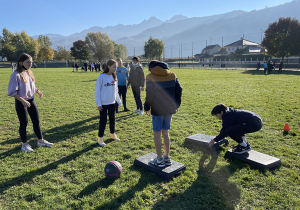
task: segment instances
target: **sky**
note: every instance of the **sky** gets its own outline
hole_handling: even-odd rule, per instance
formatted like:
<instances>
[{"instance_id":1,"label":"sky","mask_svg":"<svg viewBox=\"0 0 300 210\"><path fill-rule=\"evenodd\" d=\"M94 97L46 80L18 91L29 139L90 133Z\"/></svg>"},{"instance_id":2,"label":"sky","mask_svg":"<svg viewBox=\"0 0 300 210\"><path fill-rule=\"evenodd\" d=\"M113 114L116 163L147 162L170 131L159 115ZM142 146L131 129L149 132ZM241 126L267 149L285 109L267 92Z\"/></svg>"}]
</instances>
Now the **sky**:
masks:
<instances>
[{"instance_id":1,"label":"sky","mask_svg":"<svg viewBox=\"0 0 300 210\"><path fill-rule=\"evenodd\" d=\"M127 1L121 0L112 0L108 1L100 0L34 0L27 1L21 0L0 0L0 31L5 27L12 32L20 32L24 30L31 36L43 34L58 34L66 36L89 28L95 26L102 26L100 27L113 26L119 24L127 25L132 24L137 24L154 16L163 21L167 20L174 16L180 14L189 17L199 17L225 13L235 10L242 10L247 11L258 10L286 3L293 0L253 0L249 1L241 0L191 0L187 1L181 0L150 0L152 1L134 0Z\"/></svg>"}]
</instances>

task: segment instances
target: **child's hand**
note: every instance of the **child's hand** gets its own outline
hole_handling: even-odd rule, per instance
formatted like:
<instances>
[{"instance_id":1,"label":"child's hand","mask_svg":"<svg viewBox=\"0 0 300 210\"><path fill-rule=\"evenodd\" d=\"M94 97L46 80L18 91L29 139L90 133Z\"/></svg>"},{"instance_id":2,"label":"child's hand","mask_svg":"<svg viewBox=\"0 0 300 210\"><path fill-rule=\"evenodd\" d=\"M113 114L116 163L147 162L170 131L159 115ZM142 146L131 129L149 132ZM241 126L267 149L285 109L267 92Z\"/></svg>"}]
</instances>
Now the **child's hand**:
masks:
<instances>
[{"instance_id":1,"label":"child's hand","mask_svg":"<svg viewBox=\"0 0 300 210\"><path fill-rule=\"evenodd\" d=\"M215 142L214 139L210 139L212 140L207 144L211 147L213 146Z\"/></svg>"},{"instance_id":2,"label":"child's hand","mask_svg":"<svg viewBox=\"0 0 300 210\"><path fill-rule=\"evenodd\" d=\"M42 92L39 90L37 92L39 96L39 98L42 98L43 96Z\"/></svg>"},{"instance_id":3,"label":"child's hand","mask_svg":"<svg viewBox=\"0 0 300 210\"><path fill-rule=\"evenodd\" d=\"M104 110L103 109L102 106L99 106L98 109L100 111Z\"/></svg>"},{"instance_id":4,"label":"child's hand","mask_svg":"<svg viewBox=\"0 0 300 210\"><path fill-rule=\"evenodd\" d=\"M146 111L146 113L149 117L150 115L150 111Z\"/></svg>"}]
</instances>

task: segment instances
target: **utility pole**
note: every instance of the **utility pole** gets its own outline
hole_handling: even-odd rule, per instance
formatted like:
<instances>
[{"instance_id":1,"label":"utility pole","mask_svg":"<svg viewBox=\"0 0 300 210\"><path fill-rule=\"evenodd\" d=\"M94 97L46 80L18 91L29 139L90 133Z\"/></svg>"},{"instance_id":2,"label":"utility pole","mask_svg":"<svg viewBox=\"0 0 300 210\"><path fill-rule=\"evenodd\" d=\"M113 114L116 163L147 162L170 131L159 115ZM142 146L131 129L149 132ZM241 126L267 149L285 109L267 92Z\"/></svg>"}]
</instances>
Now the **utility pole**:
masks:
<instances>
[{"instance_id":1,"label":"utility pole","mask_svg":"<svg viewBox=\"0 0 300 210\"><path fill-rule=\"evenodd\" d=\"M171 60L172 58L172 44L171 46Z\"/></svg>"},{"instance_id":2,"label":"utility pole","mask_svg":"<svg viewBox=\"0 0 300 210\"><path fill-rule=\"evenodd\" d=\"M181 61L182 59L182 42L181 44Z\"/></svg>"},{"instance_id":3,"label":"utility pole","mask_svg":"<svg viewBox=\"0 0 300 210\"><path fill-rule=\"evenodd\" d=\"M192 59L193 57L193 41L192 43Z\"/></svg>"},{"instance_id":4,"label":"utility pole","mask_svg":"<svg viewBox=\"0 0 300 210\"><path fill-rule=\"evenodd\" d=\"M134 48L134 57L135 55L135 46Z\"/></svg>"},{"instance_id":5,"label":"utility pole","mask_svg":"<svg viewBox=\"0 0 300 210\"><path fill-rule=\"evenodd\" d=\"M180 41L179 43L179 63L180 61Z\"/></svg>"}]
</instances>

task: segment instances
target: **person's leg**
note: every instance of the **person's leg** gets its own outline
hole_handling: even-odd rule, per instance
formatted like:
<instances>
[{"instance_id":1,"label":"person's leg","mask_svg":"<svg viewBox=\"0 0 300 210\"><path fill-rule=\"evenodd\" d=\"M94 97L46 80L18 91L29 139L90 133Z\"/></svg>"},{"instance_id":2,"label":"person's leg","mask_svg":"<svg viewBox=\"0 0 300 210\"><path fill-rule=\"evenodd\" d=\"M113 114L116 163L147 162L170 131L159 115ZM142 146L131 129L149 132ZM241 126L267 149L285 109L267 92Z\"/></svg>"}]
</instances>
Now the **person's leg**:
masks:
<instances>
[{"instance_id":1,"label":"person's leg","mask_svg":"<svg viewBox=\"0 0 300 210\"><path fill-rule=\"evenodd\" d=\"M105 126L106 128L107 118L107 105L102 105L102 109L103 107L102 111L98 111L100 112L100 116L99 125L98 137L103 138L104 134Z\"/></svg>"},{"instance_id":2,"label":"person's leg","mask_svg":"<svg viewBox=\"0 0 300 210\"><path fill-rule=\"evenodd\" d=\"M20 124L19 128L19 132L21 139L21 141L24 143L22 144L27 144L27 136L26 129L28 122L27 110L21 102L16 99L15 102L15 107L18 117Z\"/></svg>"},{"instance_id":3,"label":"person's leg","mask_svg":"<svg viewBox=\"0 0 300 210\"><path fill-rule=\"evenodd\" d=\"M108 109L109 120L110 128L110 133L113 134L115 133L115 104L109 104L111 105L107 105Z\"/></svg>"},{"instance_id":4,"label":"person's leg","mask_svg":"<svg viewBox=\"0 0 300 210\"><path fill-rule=\"evenodd\" d=\"M232 126L228 128L227 129L226 131L227 135L240 144L247 143L243 137L246 133L251 133L259 131L262 127L262 125L263 125L261 121L258 120L250 123L243 123Z\"/></svg>"},{"instance_id":5,"label":"person's leg","mask_svg":"<svg viewBox=\"0 0 300 210\"><path fill-rule=\"evenodd\" d=\"M33 124L33 128L36 135L39 141L42 141L43 139L42 133L40 125L39 114L37 106L34 99L33 99L29 100L29 101L31 105L28 109L27 107L28 113L30 116L31 120Z\"/></svg>"},{"instance_id":6,"label":"person's leg","mask_svg":"<svg viewBox=\"0 0 300 210\"><path fill-rule=\"evenodd\" d=\"M137 89L137 106L138 106L140 111L143 110L142 102L141 97L141 91L139 86Z\"/></svg>"},{"instance_id":7,"label":"person's leg","mask_svg":"<svg viewBox=\"0 0 300 210\"><path fill-rule=\"evenodd\" d=\"M164 155L165 157L169 157L170 147L170 139L168 130L162 129L162 134L164 141Z\"/></svg>"},{"instance_id":8,"label":"person's leg","mask_svg":"<svg viewBox=\"0 0 300 210\"><path fill-rule=\"evenodd\" d=\"M161 131L154 131L154 141L157 154L158 157L161 158L162 158L162 154L161 149L162 145L161 138Z\"/></svg>"},{"instance_id":9,"label":"person's leg","mask_svg":"<svg viewBox=\"0 0 300 210\"><path fill-rule=\"evenodd\" d=\"M138 98L137 100L138 95L137 94L137 89L140 87L132 86L132 90L136 104L137 108L137 110L139 110L138 101L137 103Z\"/></svg>"}]
</instances>

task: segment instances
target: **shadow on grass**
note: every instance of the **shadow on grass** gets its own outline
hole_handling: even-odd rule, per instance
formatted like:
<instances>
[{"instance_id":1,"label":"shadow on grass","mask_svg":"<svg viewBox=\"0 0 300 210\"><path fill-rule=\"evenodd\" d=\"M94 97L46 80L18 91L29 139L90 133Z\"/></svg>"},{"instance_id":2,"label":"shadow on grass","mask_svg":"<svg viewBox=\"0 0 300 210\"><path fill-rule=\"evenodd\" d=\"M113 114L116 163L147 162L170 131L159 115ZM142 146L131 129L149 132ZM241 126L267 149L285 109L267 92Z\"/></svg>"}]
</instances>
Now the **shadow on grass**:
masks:
<instances>
[{"instance_id":1,"label":"shadow on grass","mask_svg":"<svg viewBox=\"0 0 300 210\"><path fill-rule=\"evenodd\" d=\"M81 126L86 123L94 120L99 119L99 116L95 116L88 119L69 124L53 128L48 130L44 132L43 133L44 138L50 141L51 142L56 143L62 141L63 141L74 136L77 136L83 133L86 133L98 129L98 124L99 123L86 126ZM18 146L14 148L0 154L0 159L2 159L6 157L19 152L21 147L21 142L20 138L14 138L16 139L11 139L0 143L1 145L19 143L20 141L20 146ZM27 139L34 138L36 138L35 134L27 135ZM30 145L34 148L36 147L35 144Z\"/></svg>"},{"instance_id":2,"label":"shadow on grass","mask_svg":"<svg viewBox=\"0 0 300 210\"><path fill-rule=\"evenodd\" d=\"M229 167L233 170L230 170L226 167L222 167L215 171L213 171L216 165L218 155L216 154L203 153L203 154L199 162L199 169L197 178L185 192L179 194L175 194L170 197L166 200L162 200L154 205L152 209L156 210L161 209L227 209L236 209L236 204L240 198L240 192L236 185L229 182L228 180L233 172L240 169L243 166L239 166ZM206 165L205 163L209 160L209 161Z\"/></svg>"},{"instance_id":3,"label":"shadow on grass","mask_svg":"<svg viewBox=\"0 0 300 210\"><path fill-rule=\"evenodd\" d=\"M94 80L81 81L79 82L96 82L98 80L96 79L92 79Z\"/></svg>"},{"instance_id":4,"label":"shadow on grass","mask_svg":"<svg viewBox=\"0 0 300 210\"><path fill-rule=\"evenodd\" d=\"M140 172L141 174L141 176L137 184L125 192L123 193L118 197L100 206L96 207L97 210L101 210L101 209L105 210L110 209L118 209L124 204L134 198L135 194L136 193L142 191L148 184L153 185L160 181L158 180L162 180L162 179L153 174L153 176L150 175L151 172L147 171L142 171L145 169L141 169L140 171L139 168L138 167L133 165L134 166L129 167L130 170L139 170ZM90 185L87 188L94 185L94 183ZM99 182L99 186L101 185ZM81 195L81 194L82 193L78 194Z\"/></svg>"},{"instance_id":5,"label":"shadow on grass","mask_svg":"<svg viewBox=\"0 0 300 210\"><path fill-rule=\"evenodd\" d=\"M283 70L282 73L278 73L278 69L277 71L276 69L275 74L272 70L271 75L279 75L277 76L284 75L299 75L300 77L300 71L293 71L287 70ZM268 75L264 75L264 71L262 70L259 71L259 74L256 74L256 70L249 70L241 72L241 74L246 74L246 73L250 75L264 76L268 76L269 74Z\"/></svg>"},{"instance_id":6,"label":"shadow on grass","mask_svg":"<svg viewBox=\"0 0 300 210\"><path fill-rule=\"evenodd\" d=\"M61 159L41 168L28 172L20 176L13 178L1 183L0 186L0 194L2 193L9 188L13 186L18 186L23 184L26 182L32 181L36 176L39 176L44 174L52 170L56 169L59 165L64 164L77 158L84 153L85 153L97 147L97 145L96 144L92 144L84 149L73 153Z\"/></svg>"}]
</instances>

